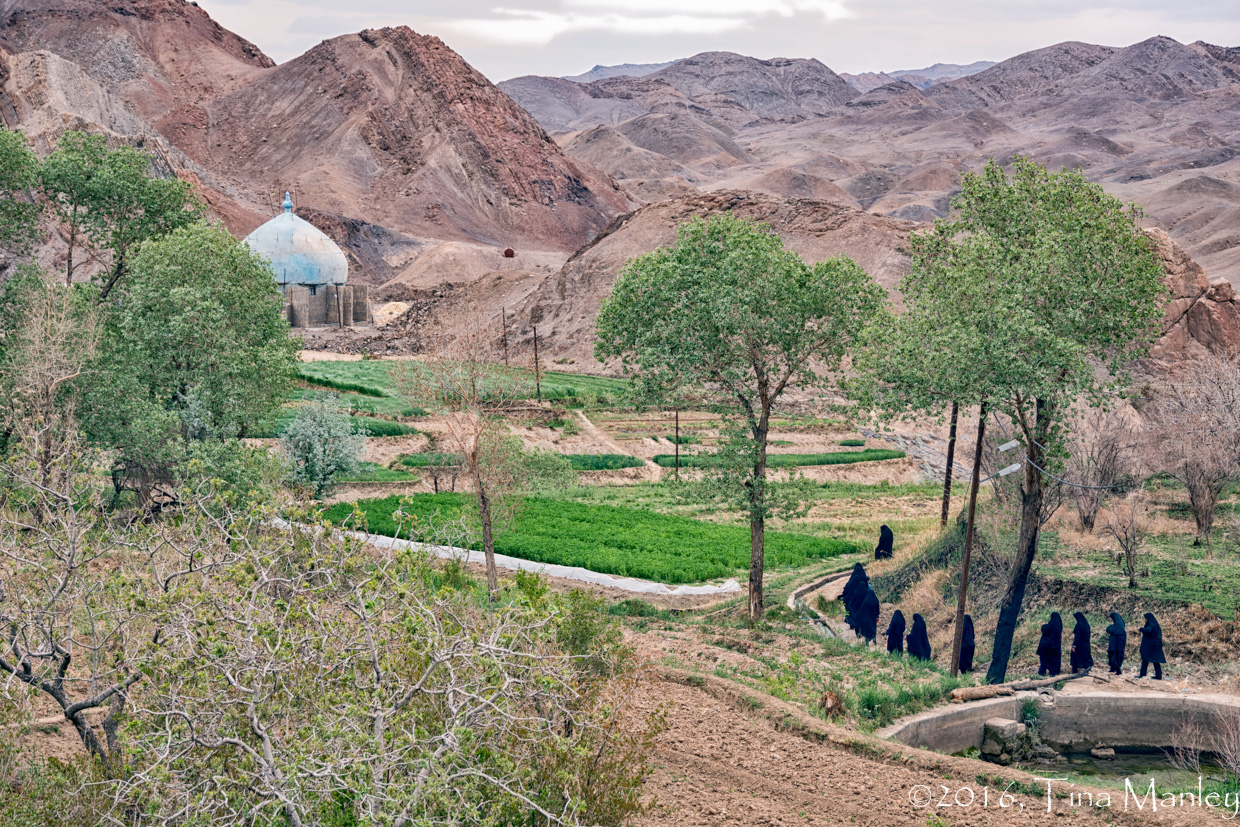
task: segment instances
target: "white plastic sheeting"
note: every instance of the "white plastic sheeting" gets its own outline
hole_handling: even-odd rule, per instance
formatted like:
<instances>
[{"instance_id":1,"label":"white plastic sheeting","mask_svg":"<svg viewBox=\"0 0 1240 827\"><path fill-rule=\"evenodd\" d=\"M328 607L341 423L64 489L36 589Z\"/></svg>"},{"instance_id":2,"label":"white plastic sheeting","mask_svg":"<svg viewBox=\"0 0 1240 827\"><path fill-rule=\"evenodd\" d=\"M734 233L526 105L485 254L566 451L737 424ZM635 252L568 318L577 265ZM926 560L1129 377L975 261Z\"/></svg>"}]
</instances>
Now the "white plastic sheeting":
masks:
<instances>
[{"instance_id":1,"label":"white plastic sheeting","mask_svg":"<svg viewBox=\"0 0 1240 827\"><path fill-rule=\"evenodd\" d=\"M694 586L685 585L672 587L665 584L632 578L620 578L578 567L542 563L496 554L495 559L496 566L505 569L531 571L554 577L568 579L642 594L665 595L701 595L724 594L742 591L742 586L733 578L721 584ZM344 532L349 536L359 539L379 548L396 548L421 549L442 558L461 560L470 563L485 564L485 556L482 552L447 546L434 546L422 543L360 532Z\"/></svg>"}]
</instances>

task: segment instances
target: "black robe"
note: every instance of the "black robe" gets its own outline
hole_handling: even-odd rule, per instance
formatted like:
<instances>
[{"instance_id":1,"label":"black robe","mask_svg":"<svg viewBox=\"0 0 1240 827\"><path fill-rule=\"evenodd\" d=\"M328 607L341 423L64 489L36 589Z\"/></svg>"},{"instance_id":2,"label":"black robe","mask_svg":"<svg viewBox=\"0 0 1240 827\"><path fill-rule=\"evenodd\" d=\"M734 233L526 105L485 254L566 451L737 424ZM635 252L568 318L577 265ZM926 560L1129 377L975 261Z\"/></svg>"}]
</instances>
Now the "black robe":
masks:
<instances>
[{"instance_id":1,"label":"black robe","mask_svg":"<svg viewBox=\"0 0 1240 827\"><path fill-rule=\"evenodd\" d=\"M958 668L960 673L971 673L973 669L973 661L975 653L975 639L974 624L970 615L965 614L963 618L960 653Z\"/></svg>"},{"instance_id":2,"label":"black robe","mask_svg":"<svg viewBox=\"0 0 1240 827\"><path fill-rule=\"evenodd\" d=\"M1110 673L1121 674L1123 661L1125 656L1127 636L1125 624L1121 615L1114 611L1109 614L1112 622L1106 629L1108 636L1108 661Z\"/></svg>"},{"instance_id":3,"label":"black robe","mask_svg":"<svg viewBox=\"0 0 1240 827\"><path fill-rule=\"evenodd\" d=\"M1041 637L1037 650L1040 661L1039 670L1039 675L1058 676L1062 670L1062 620L1058 612L1052 612L1049 622L1041 626Z\"/></svg>"},{"instance_id":4,"label":"black robe","mask_svg":"<svg viewBox=\"0 0 1240 827\"><path fill-rule=\"evenodd\" d=\"M876 639L878 618L880 610L880 605L876 595L871 588L867 586L867 590L861 601L856 614L856 632L869 643Z\"/></svg>"},{"instance_id":5,"label":"black robe","mask_svg":"<svg viewBox=\"0 0 1240 827\"><path fill-rule=\"evenodd\" d=\"M1145 613L1145 625L1139 629L1142 636L1140 647L1140 655L1143 662L1162 664L1166 663L1163 647L1162 632L1158 622L1152 613Z\"/></svg>"},{"instance_id":6,"label":"black robe","mask_svg":"<svg viewBox=\"0 0 1240 827\"><path fill-rule=\"evenodd\" d=\"M1073 614L1076 621L1074 628L1072 648L1070 654L1070 666L1073 673L1083 672L1093 667L1094 663L1091 650L1091 628L1084 614L1079 611Z\"/></svg>"},{"instance_id":7,"label":"black robe","mask_svg":"<svg viewBox=\"0 0 1240 827\"><path fill-rule=\"evenodd\" d=\"M907 648L910 656L924 660L931 660L932 654L925 622L920 614L914 613L912 628L907 637Z\"/></svg>"},{"instance_id":8,"label":"black robe","mask_svg":"<svg viewBox=\"0 0 1240 827\"><path fill-rule=\"evenodd\" d=\"M856 630L856 623L855 614L860 605L860 600L864 598L864 593L868 585L868 577L862 564L857 562L841 594L841 598L844 604L846 614L845 618L849 628Z\"/></svg>"},{"instance_id":9,"label":"black robe","mask_svg":"<svg viewBox=\"0 0 1240 827\"><path fill-rule=\"evenodd\" d=\"M893 557L893 548L894 536L892 530L885 524L880 527L880 537L878 545L875 550L874 557L876 560L887 559Z\"/></svg>"},{"instance_id":10,"label":"black robe","mask_svg":"<svg viewBox=\"0 0 1240 827\"><path fill-rule=\"evenodd\" d=\"M906 622L902 612L897 609L894 613L887 629L885 633L887 638L887 653L904 653L904 637L906 629Z\"/></svg>"}]
</instances>

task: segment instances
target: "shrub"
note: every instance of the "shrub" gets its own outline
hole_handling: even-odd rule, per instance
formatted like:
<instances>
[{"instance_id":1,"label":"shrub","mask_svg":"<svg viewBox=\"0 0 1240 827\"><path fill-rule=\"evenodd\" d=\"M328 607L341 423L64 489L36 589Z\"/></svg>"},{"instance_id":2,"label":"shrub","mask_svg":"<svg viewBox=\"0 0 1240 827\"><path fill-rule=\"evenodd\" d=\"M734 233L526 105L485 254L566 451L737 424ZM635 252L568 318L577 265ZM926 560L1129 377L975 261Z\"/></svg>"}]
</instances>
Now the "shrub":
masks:
<instances>
[{"instance_id":1,"label":"shrub","mask_svg":"<svg viewBox=\"0 0 1240 827\"><path fill-rule=\"evenodd\" d=\"M685 445L701 443L700 437L696 435L683 434L679 436L673 435L667 435L665 438L674 444Z\"/></svg>"},{"instance_id":2,"label":"shrub","mask_svg":"<svg viewBox=\"0 0 1240 827\"><path fill-rule=\"evenodd\" d=\"M354 433L347 408L335 397L300 407L282 437L282 445L292 464L295 477L301 482L312 488L317 496L321 496L333 487L337 474L347 474L357 469L359 457L364 446L364 437Z\"/></svg>"}]
</instances>

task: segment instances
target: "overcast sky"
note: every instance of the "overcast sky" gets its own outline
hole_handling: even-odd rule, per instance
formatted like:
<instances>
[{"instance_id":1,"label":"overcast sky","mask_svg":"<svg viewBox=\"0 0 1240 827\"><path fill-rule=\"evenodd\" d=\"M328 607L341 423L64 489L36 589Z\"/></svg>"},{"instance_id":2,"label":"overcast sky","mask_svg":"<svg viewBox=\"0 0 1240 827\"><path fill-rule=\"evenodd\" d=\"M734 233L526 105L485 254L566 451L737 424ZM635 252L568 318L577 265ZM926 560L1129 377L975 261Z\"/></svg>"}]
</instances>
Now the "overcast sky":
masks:
<instances>
[{"instance_id":1,"label":"overcast sky","mask_svg":"<svg viewBox=\"0 0 1240 827\"><path fill-rule=\"evenodd\" d=\"M598 64L663 62L710 50L726 50L759 57L815 57L837 71L858 72L920 68L936 62L966 63L978 60L1001 60L1026 51L1070 39L1121 47L1160 34L1185 42L1203 40L1224 45L1240 45L1240 17L1235 0L1112 0L826 0L198 0L220 24L250 40L279 63L291 59L325 39L371 27L406 25L421 33L437 35L495 82L523 74L566 75L581 73Z\"/></svg>"}]
</instances>

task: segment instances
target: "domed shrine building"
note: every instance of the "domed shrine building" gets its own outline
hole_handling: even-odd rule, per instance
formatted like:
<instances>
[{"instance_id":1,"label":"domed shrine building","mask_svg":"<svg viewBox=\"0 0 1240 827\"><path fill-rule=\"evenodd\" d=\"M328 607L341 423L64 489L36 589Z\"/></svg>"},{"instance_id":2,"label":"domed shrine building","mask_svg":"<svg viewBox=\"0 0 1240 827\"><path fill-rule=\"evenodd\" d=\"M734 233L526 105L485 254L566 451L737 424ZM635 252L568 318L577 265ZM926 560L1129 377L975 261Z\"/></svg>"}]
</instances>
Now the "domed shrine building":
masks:
<instances>
[{"instance_id":1,"label":"domed shrine building","mask_svg":"<svg viewBox=\"0 0 1240 827\"><path fill-rule=\"evenodd\" d=\"M252 250L269 261L285 299L285 315L292 327L354 326L371 322L367 285L348 284L349 265L345 254L326 234L293 213L290 195L286 193L281 214L263 224L243 240Z\"/></svg>"}]
</instances>

